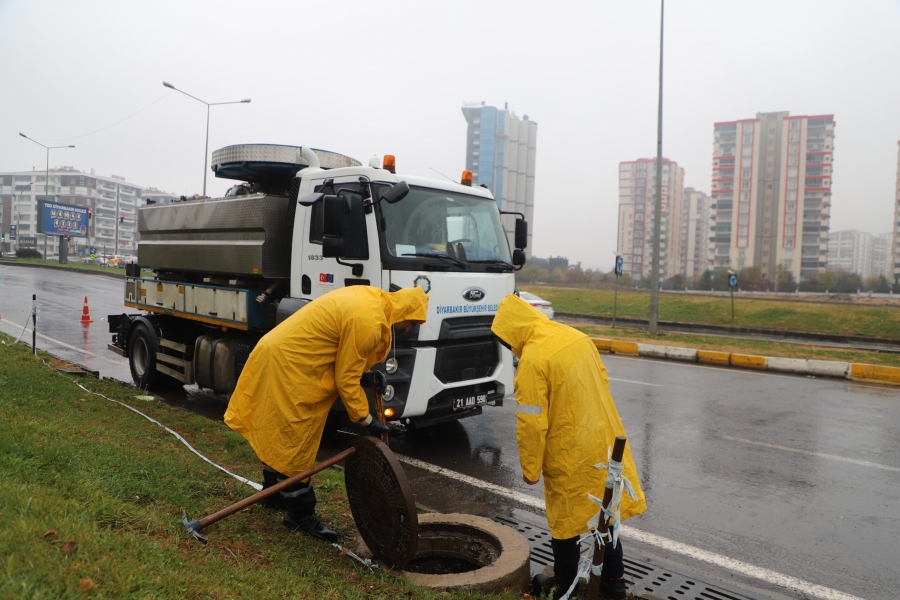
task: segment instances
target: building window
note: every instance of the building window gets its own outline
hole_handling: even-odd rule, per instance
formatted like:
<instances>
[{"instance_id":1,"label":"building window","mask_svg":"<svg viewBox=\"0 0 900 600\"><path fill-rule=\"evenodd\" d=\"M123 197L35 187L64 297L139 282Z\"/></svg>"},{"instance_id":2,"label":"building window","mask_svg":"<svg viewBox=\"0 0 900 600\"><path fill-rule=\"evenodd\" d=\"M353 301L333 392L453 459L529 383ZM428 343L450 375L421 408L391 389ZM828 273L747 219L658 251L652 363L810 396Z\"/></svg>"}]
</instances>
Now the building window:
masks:
<instances>
[{"instance_id":1,"label":"building window","mask_svg":"<svg viewBox=\"0 0 900 600\"><path fill-rule=\"evenodd\" d=\"M791 123L791 129L794 130L799 130L799 128L800 124L798 120L792 120Z\"/></svg>"},{"instance_id":2,"label":"building window","mask_svg":"<svg viewBox=\"0 0 900 600\"><path fill-rule=\"evenodd\" d=\"M784 243L785 248L792 248L793 246L793 238L785 238L785 245ZM786 268L790 269L789 265L790 261L785 261Z\"/></svg>"},{"instance_id":3,"label":"building window","mask_svg":"<svg viewBox=\"0 0 900 600\"><path fill-rule=\"evenodd\" d=\"M797 144L790 144L789 149L789 153L792 154L798 154L799 149L799 145Z\"/></svg>"},{"instance_id":4,"label":"building window","mask_svg":"<svg viewBox=\"0 0 900 600\"><path fill-rule=\"evenodd\" d=\"M742 177L745 178L750 178L751 174L751 170L749 169L742 169Z\"/></svg>"},{"instance_id":5,"label":"building window","mask_svg":"<svg viewBox=\"0 0 900 600\"><path fill-rule=\"evenodd\" d=\"M792 132L790 136L790 141L793 142L798 142L799 140L799 132Z\"/></svg>"}]
</instances>

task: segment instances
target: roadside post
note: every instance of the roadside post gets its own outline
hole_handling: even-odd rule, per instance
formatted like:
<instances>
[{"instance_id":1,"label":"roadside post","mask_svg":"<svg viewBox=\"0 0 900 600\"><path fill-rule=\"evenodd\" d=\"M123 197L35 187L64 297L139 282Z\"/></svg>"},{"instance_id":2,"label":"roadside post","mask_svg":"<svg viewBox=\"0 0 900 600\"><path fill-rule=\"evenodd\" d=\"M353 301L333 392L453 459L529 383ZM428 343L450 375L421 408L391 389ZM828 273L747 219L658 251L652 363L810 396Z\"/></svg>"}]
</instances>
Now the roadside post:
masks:
<instances>
[{"instance_id":1,"label":"roadside post","mask_svg":"<svg viewBox=\"0 0 900 600\"><path fill-rule=\"evenodd\" d=\"M37 311L36 294L33 294L32 319L32 326L33 324L32 333L33 331L32 340L32 344L34 356L37 356L36 340L37 318Z\"/></svg>"},{"instance_id":2,"label":"roadside post","mask_svg":"<svg viewBox=\"0 0 900 600\"><path fill-rule=\"evenodd\" d=\"M732 271L728 270L729 275L728 282L731 294L731 303L732 321L736 320L735 319L734 302L734 291L738 283L738 279L736 274Z\"/></svg>"},{"instance_id":3,"label":"roadside post","mask_svg":"<svg viewBox=\"0 0 900 600\"><path fill-rule=\"evenodd\" d=\"M615 276L614 297L614 306L612 327L616 328L617 299L618 278L623 274L623 256L618 252L614 250L615 258L615 267L614 272Z\"/></svg>"}]
</instances>

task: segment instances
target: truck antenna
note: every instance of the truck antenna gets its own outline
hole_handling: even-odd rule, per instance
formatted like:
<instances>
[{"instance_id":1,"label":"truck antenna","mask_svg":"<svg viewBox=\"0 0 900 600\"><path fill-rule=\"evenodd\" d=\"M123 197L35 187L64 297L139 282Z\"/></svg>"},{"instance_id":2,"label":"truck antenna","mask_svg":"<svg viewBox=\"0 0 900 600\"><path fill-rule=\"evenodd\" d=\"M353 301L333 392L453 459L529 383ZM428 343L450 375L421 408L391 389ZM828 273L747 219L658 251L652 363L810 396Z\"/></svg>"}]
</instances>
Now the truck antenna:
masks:
<instances>
[{"instance_id":1,"label":"truck antenna","mask_svg":"<svg viewBox=\"0 0 900 600\"><path fill-rule=\"evenodd\" d=\"M431 167L429 167L431 170L435 172L449 180L455 183L457 182L453 179L447 176L442 173Z\"/></svg>"}]
</instances>

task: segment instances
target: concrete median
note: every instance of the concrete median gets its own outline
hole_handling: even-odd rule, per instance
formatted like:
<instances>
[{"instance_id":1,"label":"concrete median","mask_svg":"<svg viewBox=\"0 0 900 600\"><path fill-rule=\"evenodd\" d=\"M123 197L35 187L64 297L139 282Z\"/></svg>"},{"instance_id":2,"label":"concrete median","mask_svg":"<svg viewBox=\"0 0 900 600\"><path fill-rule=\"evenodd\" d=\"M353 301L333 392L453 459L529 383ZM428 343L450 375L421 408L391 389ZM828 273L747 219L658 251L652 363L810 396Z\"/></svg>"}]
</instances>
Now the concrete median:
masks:
<instances>
[{"instance_id":1,"label":"concrete median","mask_svg":"<svg viewBox=\"0 0 900 600\"><path fill-rule=\"evenodd\" d=\"M850 378L853 380L873 382L900 385L900 368L865 364L859 363L852 363L850 366Z\"/></svg>"}]
</instances>

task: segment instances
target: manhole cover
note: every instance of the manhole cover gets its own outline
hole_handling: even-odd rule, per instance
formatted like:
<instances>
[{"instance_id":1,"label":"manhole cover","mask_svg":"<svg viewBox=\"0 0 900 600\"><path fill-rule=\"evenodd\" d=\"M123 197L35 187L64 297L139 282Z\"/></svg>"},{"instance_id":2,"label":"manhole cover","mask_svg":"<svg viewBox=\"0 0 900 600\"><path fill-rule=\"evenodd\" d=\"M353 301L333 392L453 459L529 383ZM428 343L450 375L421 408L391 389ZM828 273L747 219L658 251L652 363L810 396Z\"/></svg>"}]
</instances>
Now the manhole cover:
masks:
<instances>
[{"instance_id":1,"label":"manhole cover","mask_svg":"<svg viewBox=\"0 0 900 600\"><path fill-rule=\"evenodd\" d=\"M345 483L352 514L362 539L375 556L394 568L400 568L415 555L418 538L418 521L413 494L403 470L395 456L384 443L373 437L360 437L354 442L357 452L346 460Z\"/></svg>"},{"instance_id":2,"label":"manhole cover","mask_svg":"<svg viewBox=\"0 0 900 600\"><path fill-rule=\"evenodd\" d=\"M634 594L649 593L656 597L668 600L767 600L762 596L727 587L708 584L692 576L666 566L661 565L650 559L628 551L624 557L625 579L632 585L630 591ZM553 554L550 541L551 535L545 518L522 511L517 510L513 513L500 509L492 509L480 515L513 528L525 535L531 547L531 567L532 575L542 572L546 566L553 564ZM580 545L582 554L590 551L590 543L588 539Z\"/></svg>"}]
</instances>

